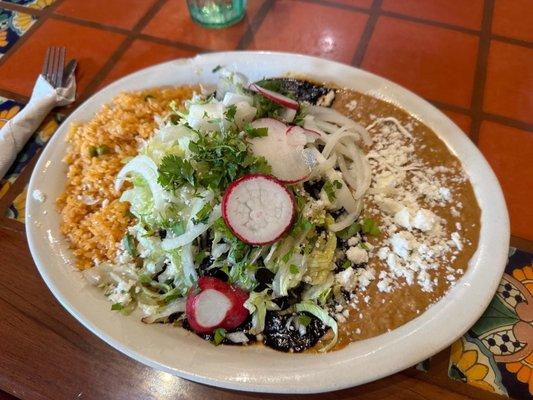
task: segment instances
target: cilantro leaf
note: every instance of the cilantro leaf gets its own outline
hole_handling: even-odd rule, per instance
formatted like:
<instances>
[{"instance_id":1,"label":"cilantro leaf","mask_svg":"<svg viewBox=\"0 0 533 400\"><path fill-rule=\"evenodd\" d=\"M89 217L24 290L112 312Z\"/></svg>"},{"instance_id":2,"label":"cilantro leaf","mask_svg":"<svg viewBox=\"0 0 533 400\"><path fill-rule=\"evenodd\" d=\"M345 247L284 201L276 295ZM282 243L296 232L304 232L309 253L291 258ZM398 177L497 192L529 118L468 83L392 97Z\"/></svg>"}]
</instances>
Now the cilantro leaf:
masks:
<instances>
[{"instance_id":1,"label":"cilantro leaf","mask_svg":"<svg viewBox=\"0 0 533 400\"><path fill-rule=\"evenodd\" d=\"M293 264L292 264L289 266L289 270L291 274L295 275L299 273L299 269L297 265Z\"/></svg>"},{"instance_id":2,"label":"cilantro leaf","mask_svg":"<svg viewBox=\"0 0 533 400\"><path fill-rule=\"evenodd\" d=\"M196 182L195 171L190 162L176 155L173 154L164 156L158 169L159 174L158 181L161 185L167 189L175 189L187 183L188 183L195 187Z\"/></svg>"},{"instance_id":3,"label":"cilantro leaf","mask_svg":"<svg viewBox=\"0 0 533 400\"><path fill-rule=\"evenodd\" d=\"M206 203L198 212L193 219L193 222L196 224L206 222L213 209L213 207L210 203Z\"/></svg>"},{"instance_id":4,"label":"cilantro leaf","mask_svg":"<svg viewBox=\"0 0 533 400\"><path fill-rule=\"evenodd\" d=\"M123 237L122 242L124 248L132 257L136 257L137 255L137 250L133 236L128 233Z\"/></svg>"},{"instance_id":5,"label":"cilantro leaf","mask_svg":"<svg viewBox=\"0 0 533 400\"><path fill-rule=\"evenodd\" d=\"M225 119L231 122L234 122L234 120L237 109L236 105L229 105L224 112L224 115Z\"/></svg>"},{"instance_id":6,"label":"cilantro leaf","mask_svg":"<svg viewBox=\"0 0 533 400\"><path fill-rule=\"evenodd\" d=\"M357 234L361 229L361 225L358 223L354 223L348 227L336 233L337 237L344 240L347 240Z\"/></svg>"},{"instance_id":7,"label":"cilantro leaf","mask_svg":"<svg viewBox=\"0 0 533 400\"><path fill-rule=\"evenodd\" d=\"M304 314L300 314L298 317L298 322L302 325L306 327L311 323L312 319L308 315Z\"/></svg>"},{"instance_id":8,"label":"cilantro leaf","mask_svg":"<svg viewBox=\"0 0 533 400\"><path fill-rule=\"evenodd\" d=\"M116 311L118 311L123 310L124 306L120 303L115 303L111 306L111 310Z\"/></svg>"},{"instance_id":9,"label":"cilantro leaf","mask_svg":"<svg viewBox=\"0 0 533 400\"><path fill-rule=\"evenodd\" d=\"M264 137L268 135L268 128L264 127L260 128L253 128L251 124L250 123L246 125L244 129L248 136L248 137L253 138Z\"/></svg>"},{"instance_id":10,"label":"cilantro leaf","mask_svg":"<svg viewBox=\"0 0 533 400\"><path fill-rule=\"evenodd\" d=\"M331 202L335 201L336 197L335 190L331 181L327 181L322 188L326 194L328 198L329 201Z\"/></svg>"},{"instance_id":11,"label":"cilantro leaf","mask_svg":"<svg viewBox=\"0 0 533 400\"><path fill-rule=\"evenodd\" d=\"M363 221L362 225L362 229L363 233L375 236L380 234L381 232L377 223L377 222L370 218L364 218Z\"/></svg>"}]
</instances>

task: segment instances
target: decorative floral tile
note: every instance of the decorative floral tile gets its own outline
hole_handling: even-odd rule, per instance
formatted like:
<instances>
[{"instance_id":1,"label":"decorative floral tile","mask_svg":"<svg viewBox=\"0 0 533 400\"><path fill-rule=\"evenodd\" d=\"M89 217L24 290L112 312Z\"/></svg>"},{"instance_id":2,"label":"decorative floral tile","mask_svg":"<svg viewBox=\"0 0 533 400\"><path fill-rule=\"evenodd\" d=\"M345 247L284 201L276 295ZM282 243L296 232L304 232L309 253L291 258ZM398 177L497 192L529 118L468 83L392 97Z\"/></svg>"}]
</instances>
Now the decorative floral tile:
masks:
<instances>
[{"instance_id":1,"label":"decorative floral tile","mask_svg":"<svg viewBox=\"0 0 533 400\"><path fill-rule=\"evenodd\" d=\"M49 139L55 131L63 117L60 113L56 113L48 116L43 122L36 132L26 144L18 155L15 161L6 174L4 178L0 179L0 198L6 194L21 172L34 155ZM19 112L24 105L16 102L12 100L0 97L0 128L10 119Z\"/></svg>"},{"instance_id":2,"label":"decorative floral tile","mask_svg":"<svg viewBox=\"0 0 533 400\"><path fill-rule=\"evenodd\" d=\"M30 8L41 10L49 6L55 2L57 0L2 0L5 2L19 5L24 6Z\"/></svg>"},{"instance_id":3,"label":"decorative floral tile","mask_svg":"<svg viewBox=\"0 0 533 400\"><path fill-rule=\"evenodd\" d=\"M2 57L16 42L33 24L37 18L29 14L0 8L0 57Z\"/></svg>"},{"instance_id":4,"label":"decorative floral tile","mask_svg":"<svg viewBox=\"0 0 533 400\"><path fill-rule=\"evenodd\" d=\"M533 395L533 255L516 249L512 249L506 269L496 294L488 308L478 322L460 339L452 345L449 369L449 376L483 389L517 399L531 399Z\"/></svg>"}]
</instances>

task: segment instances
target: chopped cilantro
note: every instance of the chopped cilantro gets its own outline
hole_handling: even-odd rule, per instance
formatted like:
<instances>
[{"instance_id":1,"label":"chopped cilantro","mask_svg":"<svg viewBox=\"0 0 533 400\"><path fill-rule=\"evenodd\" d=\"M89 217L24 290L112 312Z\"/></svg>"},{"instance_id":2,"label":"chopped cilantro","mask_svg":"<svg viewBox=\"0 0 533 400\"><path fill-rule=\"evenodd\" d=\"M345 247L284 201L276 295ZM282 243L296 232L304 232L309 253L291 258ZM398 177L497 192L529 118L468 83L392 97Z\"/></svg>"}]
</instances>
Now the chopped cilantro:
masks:
<instances>
[{"instance_id":1,"label":"chopped cilantro","mask_svg":"<svg viewBox=\"0 0 533 400\"><path fill-rule=\"evenodd\" d=\"M204 250L200 250L195 256L194 258L194 262L197 266L198 265L206 258L207 254Z\"/></svg>"},{"instance_id":2,"label":"chopped cilantro","mask_svg":"<svg viewBox=\"0 0 533 400\"><path fill-rule=\"evenodd\" d=\"M163 187L170 189L175 189L187 183L191 184L192 186L196 186L196 178L194 169L189 161L181 158L176 155L171 154L164 157L162 160L158 170L159 174L158 181Z\"/></svg>"},{"instance_id":3,"label":"chopped cilantro","mask_svg":"<svg viewBox=\"0 0 533 400\"><path fill-rule=\"evenodd\" d=\"M227 107L224 113L224 116L227 121L234 122L234 120L237 109L236 105L229 105L231 106Z\"/></svg>"},{"instance_id":4,"label":"chopped cilantro","mask_svg":"<svg viewBox=\"0 0 533 400\"><path fill-rule=\"evenodd\" d=\"M247 134L249 138L253 138L264 137L268 135L268 128L264 127L260 128L253 128L251 124L247 124L244 129Z\"/></svg>"},{"instance_id":5,"label":"chopped cilantro","mask_svg":"<svg viewBox=\"0 0 533 400\"><path fill-rule=\"evenodd\" d=\"M194 224L202 223L206 222L210 215L213 208L213 207L210 203L206 203L198 212L193 219Z\"/></svg>"},{"instance_id":6,"label":"chopped cilantro","mask_svg":"<svg viewBox=\"0 0 533 400\"><path fill-rule=\"evenodd\" d=\"M124 308L124 306L120 303L115 303L111 306L111 310L118 311L123 310Z\"/></svg>"},{"instance_id":7,"label":"chopped cilantro","mask_svg":"<svg viewBox=\"0 0 533 400\"><path fill-rule=\"evenodd\" d=\"M96 152L98 156L105 154L107 154L109 151L109 147L106 145L96 146Z\"/></svg>"},{"instance_id":8,"label":"chopped cilantro","mask_svg":"<svg viewBox=\"0 0 533 400\"><path fill-rule=\"evenodd\" d=\"M216 328L214 332L213 344L217 346L222 343L222 342L226 336L226 330L222 328Z\"/></svg>"},{"instance_id":9,"label":"chopped cilantro","mask_svg":"<svg viewBox=\"0 0 533 400\"><path fill-rule=\"evenodd\" d=\"M308 315L304 314L300 314L298 317L298 322L302 325L306 327L311 323L312 319Z\"/></svg>"},{"instance_id":10,"label":"chopped cilantro","mask_svg":"<svg viewBox=\"0 0 533 400\"><path fill-rule=\"evenodd\" d=\"M342 264L341 267L342 269L346 269L350 267L352 264L349 260L345 260Z\"/></svg>"},{"instance_id":11,"label":"chopped cilantro","mask_svg":"<svg viewBox=\"0 0 533 400\"><path fill-rule=\"evenodd\" d=\"M96 151L96 146L90 146L88 150L88 151L90 157L94 157L98 156L97 149Z\"/></svg>"},{"instance_id":12,"label":"chopped cilantro","mask_svg":"<svg viewBox=\"0 0 533 400\"><path fill-rule=\"evenodd\" d=\"M327 181L322 188L326 194L328 198L329 201L331 202L335 201L336 197L335 190L331 181Z\"/></svg>"},{"instance_id":13,"label":"chopped cilantro","mask_svg":"<svg viewBox=\"0 0 533 400\"><path fill-rule=\"evenodd\" d=\"M294 275L299 273L299 269L297 265L293 264L292 263L289 267L289 269L290 273Z\"/></svg>"},{"instance_id":14,"label":"chopped cilantro","mask_svg":"<svg viewBox=\"0 0 533 400\"><path fill-rule=\"evenodd\" d=\"M381 232L377 223L373 219L369 218L364 218L363 221L362 225L362 229L363 233L375 236L380 234Z\"/></svg>"},{"instance_id":15,"label":"chopped cilantro","mask_svg":"<svg viewBox=\"0 0 533 400\"><path fill-rule=\"evenodd\" d=\"M334 180L333 182L333 186L337 189L341 189L342 187L342 183L338 180Z\"/></svg>"},{"instance_id":16,"label":"chopped cilantro","mask_svg":"<svg viewBox=\"0 0 533 400\"><path fill-rule=\"evenodd\" d=\"M123 237L122 242L124 248L132 257L136 257L137 255L137 250L133 236L128 233Z\"/></svg>"},{"instance_id":17,"label":"chopped cilantro","mask_svg":"<svg viewBox=\"0 0 533 400\"><path fill-rule=\"evenodd\" d=\"M282 261L285 263L287 263L292 256L293 254L294 249L290 250L282 257Z\"/></svg>"},{"instance_id":18,"label":"chopped cilantro","mask_svg":"<svg viewBox=\"0 0 533 400\"><path fill-rule=\"evenodd\" d=\"M219 190L224 189L235 179L247 173L259 172L267 174L272 171L263 157L255 157L248 150L247 144L234 132L214 132L209 135L200 135L196 141L188 143L191 154L191 161L181 161L186 168L183 172L176 169L177 165L169 167L172 172L169 177L164 177L162 184L168 187L165 183L169 182L177 187L186 180L193 186L201 186L206 188ZM163 161L160 170L160 176L168 170L163 167ZM175 175L185 175L181 177Z\"/></svg>"},{"instance_id":19,"label":"chopped cilantro","mask_svg":"<svg viewBox=\"0 0 533 400\"><path fill-rule=\"evenodd\" d=\"M337 237L344 240L347 240L357 234L361 229L361 225L359 223L355 223L350 226L336 233Z\"/></svg>"}]
</instances>

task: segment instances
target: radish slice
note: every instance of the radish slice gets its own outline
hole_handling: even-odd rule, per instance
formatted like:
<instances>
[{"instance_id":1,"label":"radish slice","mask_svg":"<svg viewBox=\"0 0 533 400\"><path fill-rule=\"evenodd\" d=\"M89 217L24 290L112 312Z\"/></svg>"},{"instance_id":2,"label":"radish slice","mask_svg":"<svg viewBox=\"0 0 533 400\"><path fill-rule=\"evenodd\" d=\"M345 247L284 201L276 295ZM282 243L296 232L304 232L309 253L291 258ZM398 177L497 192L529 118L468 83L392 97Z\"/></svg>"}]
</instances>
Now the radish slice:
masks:
<instances>
[{"instance_id":1,"label":"radish slice","mask_svg":"<svg viewBox=\"0 0 533 400\"><path fill-rule=\"evenodd\" d=\"M276 241L287 232L294 222L295 214L295 206L293 194L275 178L260 174L248 174L233 182L225 191L222 202L222 214L226 223L238 238L246 243L254 245L267 245Z\"/></svg>"},{"instance_id":2,"label":"radish slice","mask_svg":"<svg viewBox=\"0 0 533 400\"><path fill-rule=\"evenodd\" d=\"M284 183L296 183L304 180L310 175L311 167L307 162L304 153L304 145L303 141L293 140L288 140L291 135L287 135L287 126L281 122L277 120L269 118L264 118L255 121L251 124L253 128L267 128L268 132L267 136L251 139L250 142L253 153L257 156L261 156L265 158L272 169L272 174Z\"/></svg>"},{"instance_id":3,"label":"radish slice","mask_svg":"<svg viewBox=\"0 0 533 400\"><path fill-rule=\"evenodd\" d=\"M248 89L254 92L258 93L275 103L280 105L291 109L298 110L300 104L296 101L279 93L266 89L252 82L248 87Z\"/></svg>"},{"instance_id":4,"label":"radish slice","mask_svg":"<svg viewBox=\"0 0 533 400\"><path fill-rule=\"evenodd\" d=\"M244 306L244 302L248 299L248 294L241 289L233 287L227 283L213 277L202 277L197 281L200 291L196 294L193 288L189 294L186 305L186 313L189 324L194 331L198 333L212 333L216 328L232 329L236 328L244 322L248 316L248 311Z\"/></svg>"}]
</instances>

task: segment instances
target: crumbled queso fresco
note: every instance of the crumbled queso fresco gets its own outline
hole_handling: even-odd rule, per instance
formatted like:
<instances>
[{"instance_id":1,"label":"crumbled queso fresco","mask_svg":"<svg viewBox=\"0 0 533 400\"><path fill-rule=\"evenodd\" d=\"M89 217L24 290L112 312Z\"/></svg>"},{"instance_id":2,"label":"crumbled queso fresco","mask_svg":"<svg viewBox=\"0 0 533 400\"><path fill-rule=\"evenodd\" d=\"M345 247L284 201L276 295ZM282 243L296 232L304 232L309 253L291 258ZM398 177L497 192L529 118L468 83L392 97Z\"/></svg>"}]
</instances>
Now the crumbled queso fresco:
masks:
<instances>
[{"instance_id":1,"label":"crumbled queso fresco","mask_svg":"<svg viewBox=\"0 0 533 400\"><path fill-rule=\"evenodd\" d=\"M452 285L464 271L448 267L445 274L439 278L439 274L431 274L441 265L452 264L464 245L460 222L449 227L446 220L438 216L435 210L449 208L453 216L460 216L463 205L459 202L454 202L454 187L468 180L463 174L444 166L428 166L415 152L416 139L410 131L412 125L403 126L394 118L376 118L368 128L372 135L373 144L367 155L372 169L372 181L364 211L378 223L382 234L376 247L367 242L363 244L359 234L349 239L345 257L355 265L336 274L335 279L348 292L364 292L372 282L376 282L379 292L390 293L403 285L418 285L422 292L432 292L440 279L445 279ZM378 274L368 261L372 256L380 261L384 267ZM346 310L341 307L336 311L336 319L342 322L346 317ZM352 296L351 306L357 308L357 298ZM365 304L372 300L367 296L363 296Z\"/></svg>"}]
</instances>

